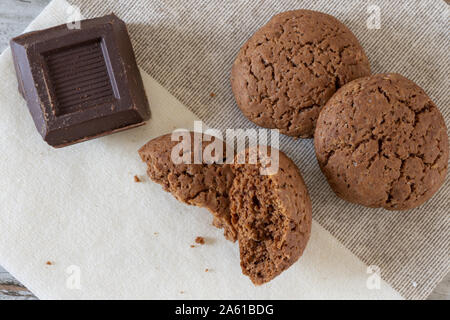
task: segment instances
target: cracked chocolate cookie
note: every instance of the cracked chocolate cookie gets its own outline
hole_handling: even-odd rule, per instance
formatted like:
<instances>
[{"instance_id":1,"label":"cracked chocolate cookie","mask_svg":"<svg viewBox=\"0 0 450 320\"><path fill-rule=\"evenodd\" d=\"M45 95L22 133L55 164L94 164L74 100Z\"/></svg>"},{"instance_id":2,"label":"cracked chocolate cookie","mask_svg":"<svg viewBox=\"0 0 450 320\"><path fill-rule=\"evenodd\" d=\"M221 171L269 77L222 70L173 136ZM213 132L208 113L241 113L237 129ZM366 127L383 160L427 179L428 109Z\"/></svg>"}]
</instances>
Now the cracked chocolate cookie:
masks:
<instances>
[{"instance_id":1,"label":"cracked chocolate cookie","mask_svg":"<svg viewBox=\"0 0 450 320\"><path fill-rule=\"evenodd\" d=\"M254 284L260 285L273 279L297 261L302 254L310 237L312 219L311 214L311 203L306 186L296 165L283 153L279 150L279 163L277 171L269 175L260 175L261 160L259 164L233 164L235 175L230 192L230 198L232 223L238 234L242 272L249 277ZM254 148L245 152L248 153L255 152ZM269 152L276 150L269 148Z\"/></svg>"},{"instance_id":2,"label":"cracked chocolate cookie","mask_svg":"<svg viewBox=\"0 0 450 320\"><path fill-rule=\"evenodd\" d=\"M191 131L190 135L191 151L187 157L189 163L182 163L176 164L172 161L171 154L174 147L180 143L177 141L172 141L171 134L167 134L154 139L150 141L139 150L139 154L141 158L147 165L147 174L154 181L162 185L165 190L173 194L174 197L180 201L188 204L206 208L213 214L214 218L213 225L224 230L224 236L229 240L234 241L238 238L235 230L231 223L229 208L229 192L233 179L234 175L230 165L226 164L209 163L203 159L202 163L194 164L194 135ZM203 153L208 146L216 140L213 137L208 143L204 137L202 144L202 148L198 148ZM220 141L223 145L223 155L226 151L226 146L224 142ZM180 156L182 156L182 151L180 148Z\"/></svg>"},{"instance_id":3,"label":"cracked chocolate cookie","mask_svg":"<svg viewBox=\"0 0 450 320\"><path fill-rule=\"evenodd\" d=\"M307 10L297 10L282 13L275 16L246 42L240 50L232 67L231 76L231 85L237 104L247 118L262 127L279 129L281 133L295 137L312 137L316 120L322 107L338 88L354 79L370 75L370 66L363 49L352 32L336 18L324 13Z\"/></svg>"},{"instance_id":4,"label":"cracked chocolate cookie","mask_svg":"<svg viewBox=\"0 0 450 320\"><path fill-rule=\"evenodd\" d=\"M214 226L224 229L225 237L233 242L238 238L241 258L241 267L244 274L249 276L254 284L258 285L268 282L292 265L302 255L310 236L312 219L311 214L311 202L305 185L297 166L283 153L279 151L277 163L272 163L271 151L276 150L268 148L267 154L256 154L257 148L243 150L247 161L241 164L237 160L232 164L217 164L205 162L199 164L173 163L172 152L179 142L171 140L171 135L167 134L150 141L139 150L140 156L147 165L147 173L152 180L162 185L166 191L170 192L180 201L189 204L208 208L214 216ZM254 154L257 164L248 164L249 154ZM193 163L194 155L190 152L186 159ZM194 150L194 135L190 133L192 150ZM203 142L202 150L208 147L212 142ZM219 140L225 150L226 144ZM261 169L267 170L263 175Z\"/></svg>"},{"instance_id":5,"label":"cracked chocolate cookie","mask_svg":"<svg viewBox=\"0 0 450 320\"><path fill-rule=\"evenodd\" d=\"M317 122L314 141L317 158L320 166L334 192L343 199L370 207L381 207L391 210L403 210L417 207L432 197L445 180L449 156L449 145L446 125L440 111L423 90L413 82L398 74L379 74L355 80L342 87L327 103L321 112Z\"/></svg>"}]
</instances>

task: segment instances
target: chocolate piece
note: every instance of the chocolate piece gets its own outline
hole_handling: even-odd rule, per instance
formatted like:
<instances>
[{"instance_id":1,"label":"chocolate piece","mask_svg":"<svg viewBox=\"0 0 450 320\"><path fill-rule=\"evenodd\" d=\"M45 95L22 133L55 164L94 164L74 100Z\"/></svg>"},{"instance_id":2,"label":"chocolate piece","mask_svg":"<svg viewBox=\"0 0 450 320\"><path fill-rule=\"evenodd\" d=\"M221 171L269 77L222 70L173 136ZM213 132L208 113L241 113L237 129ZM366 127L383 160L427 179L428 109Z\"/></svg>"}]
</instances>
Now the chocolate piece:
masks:
<instances>
[{"instance_id":1,"label":"chocolate piece","mask_svg":"<svg viewBox=\"0 0 450 320\"><path fill-rule=\"evenodd\" d=\"M11 46L20 92L25 99L38 131L47 143L55 147L61 147L141 125L150 118L150 110L125 23L113 14L102 17L80 21L80 29L69 29L66 24L44 30L26 33L11 40Z\"/></svg>"}]
</instances>

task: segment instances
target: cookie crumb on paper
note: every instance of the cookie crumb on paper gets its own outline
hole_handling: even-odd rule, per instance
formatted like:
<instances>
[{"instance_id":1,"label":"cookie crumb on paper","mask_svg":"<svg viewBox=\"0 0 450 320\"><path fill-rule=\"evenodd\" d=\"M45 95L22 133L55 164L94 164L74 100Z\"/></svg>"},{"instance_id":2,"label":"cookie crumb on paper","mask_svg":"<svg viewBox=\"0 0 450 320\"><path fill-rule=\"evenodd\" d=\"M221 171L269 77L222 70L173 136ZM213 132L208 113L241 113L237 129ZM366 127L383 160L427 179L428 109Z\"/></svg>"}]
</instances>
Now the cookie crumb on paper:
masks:
<instances>
[{"instance_id":1,"label":"cookie crumb on paper","mask_svg":"<svg viewBox=\"0 0 450 320\"><path fill-rule=\"evenodd\" d=\"M195 242L199 244L204 245L205 243L205 239L203 237L199 236L197 238L196 236Z\"/></svg>"}]
</instances>

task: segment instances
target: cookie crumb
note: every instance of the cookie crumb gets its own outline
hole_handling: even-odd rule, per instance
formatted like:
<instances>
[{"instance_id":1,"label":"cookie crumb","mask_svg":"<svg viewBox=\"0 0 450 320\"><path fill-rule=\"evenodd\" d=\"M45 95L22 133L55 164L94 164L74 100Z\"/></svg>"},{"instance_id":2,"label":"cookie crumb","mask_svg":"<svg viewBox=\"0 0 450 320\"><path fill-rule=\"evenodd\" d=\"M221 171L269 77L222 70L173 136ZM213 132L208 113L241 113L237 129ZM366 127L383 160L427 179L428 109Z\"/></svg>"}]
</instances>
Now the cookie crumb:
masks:
<instances>
[{"instance_id":1,"label":"cookie crumb","mask_svg":"<svg viewBox=\"0 0 450 320\"><path fill-rule=\"evenodd\" d=\"M211 92L210 95L211 98L215 97L217 95L213 92Z\"/></svg>"},{"instance_id":2,"label":"cookie crumb","mask_svg":"<svg viewBox=\"0 0 450 320\"><path fill-rule=\"evenodd\" d=\"M206 267L205 272L208 272L210 270L207 268Z\"/></svg>"},{"instance_id":3,"label":"cookie crumb","mask_svg":"<svg viewBox=\"0 0 450 320\"><path fill-rule=\"evenodd\" d=\"M134 177L134 182L138 183L142 181L141 180L136 174Z\"/></svg>"},{"instance_id":4,"label":"cookie crumb","mask_svg":"<svg viewBox=\"0 0 450 320\"><path fill-rule=\"evenodd\" d=\"M159 233L158 232L154 232L154 235L159 235Z\"/></svg>"},{"instance_id":5,"label":"cookie crumb","mask_svg":"<svg viewBox=\"0 0 450 320\"><path fill-rule=\"evenodd\" d=\"M46 265L52 265L54 264L50 261L48 261L47 260Z\"/></svg>"},{"instance_id":6,"label":"cookie crumb","mask_svg":"<svg viewBox=\"0 0 450 320\"><path fill-rule=\"evenodd\" d=\"M195 242L199 244L204 245L205 243L205 239L202 237L198 236L197 238L196 236Z\"/></svg>"},{"instance_id":7,"label":"cookie crumb","mask_svg":"<svg viewBox=\"0 0 450 320\"><path fill-rule=\"evenodd\" d=\"M180 291L180 294L184 294L186 292L184 291Z\"/></svg>"},{"instance_id":8,"label":"cookie crumb","mask_svg":"<svg viewBox=\"0 0 450 320\"><path fill-rule=\"evenodd\" d=\"M191 248L195 248L195 245L190 245Z\"/></svg>"}]
</instances>

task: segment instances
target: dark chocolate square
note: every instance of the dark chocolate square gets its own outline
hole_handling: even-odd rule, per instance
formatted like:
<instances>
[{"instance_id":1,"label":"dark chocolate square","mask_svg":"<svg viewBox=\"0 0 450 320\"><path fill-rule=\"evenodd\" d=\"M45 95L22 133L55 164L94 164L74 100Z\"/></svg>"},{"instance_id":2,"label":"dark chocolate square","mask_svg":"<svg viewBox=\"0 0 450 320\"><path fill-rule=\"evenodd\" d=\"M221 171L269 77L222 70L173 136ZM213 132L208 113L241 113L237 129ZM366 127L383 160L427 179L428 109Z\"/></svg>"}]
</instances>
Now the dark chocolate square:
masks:
<instances>
[{"instance_id":1,"label":"dark chocolate square","mask_svg":"<svg viewBox=\"0 0 450 320\"><path fill-rule=\"evenodd\" d=\"M10 40L20 91L26 100L30 111L38 130L46 142L55 147L60 147L140 125L150 118L150 110L125 23L114 15L109 15L104 17L80 21L80 29L70 29L65 25L25 34Z\"/></svg>"},{"instance_id":2,"label":"dark chocolate square","mask_svg":"<svg viewBox=\"0 0 450 320\"><path fill-rule=\"evenodd\" d=\"M102 42L100 38L86 43L45 53L44 56L49 78L49 83L52 85L56 103L54 112L57 116L76 112L94 106L105 103L113 103L117 98L114 93L112 84L102 50ZM66 62L67 57L77 58Z\"/></svg>"}]
</instances>

